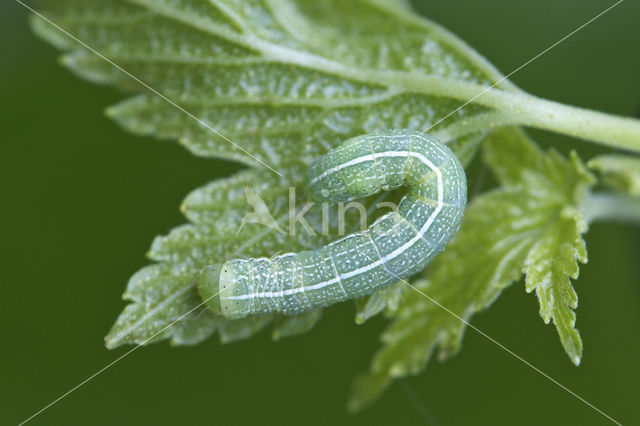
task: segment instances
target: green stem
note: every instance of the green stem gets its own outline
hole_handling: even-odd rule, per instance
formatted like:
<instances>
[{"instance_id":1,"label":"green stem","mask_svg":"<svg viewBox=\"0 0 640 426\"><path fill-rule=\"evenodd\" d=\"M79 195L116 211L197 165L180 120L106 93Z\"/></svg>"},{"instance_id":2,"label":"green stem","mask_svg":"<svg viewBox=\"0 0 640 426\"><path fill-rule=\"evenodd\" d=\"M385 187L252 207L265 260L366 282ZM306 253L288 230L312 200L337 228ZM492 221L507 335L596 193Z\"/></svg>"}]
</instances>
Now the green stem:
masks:
<instances>
[{"instance_id":1,"label":"green stem","mask_svg":"<svg viewBox=\"0 0 640 426\"><path fill-rule=\"evenodd\" d=\"M640 224L640 198L631 197L623 194L610 192L599 192L589 194L581 204L580 209L584 215L588 223L599 221L609 221Z\"/></svg>"},{"instance_id":2,"label":"green stem","mask_svg":"<svg viewBox=\"0 0 640 426\"><path fill-rule=\"evenodd\" d=\"M556 132L602 144L607 146L640 152L640 120L613 115L567 105L543 99L524 93L514 93L501 92L492 95L496 101L496 107L511 114L516 119L522 117L521 123L528 126ZM478 99L478 103L482 103L482 96Z\"/></svg>"},{"instance_id":3,"label":"green stem","mask_svg":"<svg viewBox=\"0 0 640 426\"><path fill-rule=\"evenodd\" d=\"M396 84L400 83L409 90L427 94L460 99L462 105L473 98L473 103L483 105L499 111L513 123L556 132L602 144L607 146L640 152L640 120L603 113L567 105L544 99L519 91L507 91L495 88L487 89L477 85L464 82L448 80L413 74L396 75Z\"/></svg>"}]
</instances>

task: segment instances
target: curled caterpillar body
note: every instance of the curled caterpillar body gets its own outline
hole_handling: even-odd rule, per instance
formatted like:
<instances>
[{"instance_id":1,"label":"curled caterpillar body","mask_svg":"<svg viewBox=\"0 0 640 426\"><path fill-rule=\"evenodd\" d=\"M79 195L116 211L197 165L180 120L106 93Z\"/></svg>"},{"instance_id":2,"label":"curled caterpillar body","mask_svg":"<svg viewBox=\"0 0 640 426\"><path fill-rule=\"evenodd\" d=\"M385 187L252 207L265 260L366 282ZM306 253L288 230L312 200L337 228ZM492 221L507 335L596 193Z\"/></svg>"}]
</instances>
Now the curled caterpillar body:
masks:
<instances>
[{"instance_id":1,"label":"curled caterpillar body","mask_svg":"<svg viewBox=\"0 0 640 426\"><path fill-rule=\"evenodd\" d=\"M241 318L249 315L276 312L291 315L370 294L386 286L419 272L447 245L460 226L466 204L466 177L460 162L450 149L432 137L408 130L394 130L378 132L352 138L315 161L308 170L308 188L314 199L321 201L346 201L405 186L409 189L396 210L379 218L367 230L349 235L318 249L280 255L273 258L235 259L208 268L203 274L200 285L201 295L211 309L231 319Z\"/></svg>"}]
</instances>

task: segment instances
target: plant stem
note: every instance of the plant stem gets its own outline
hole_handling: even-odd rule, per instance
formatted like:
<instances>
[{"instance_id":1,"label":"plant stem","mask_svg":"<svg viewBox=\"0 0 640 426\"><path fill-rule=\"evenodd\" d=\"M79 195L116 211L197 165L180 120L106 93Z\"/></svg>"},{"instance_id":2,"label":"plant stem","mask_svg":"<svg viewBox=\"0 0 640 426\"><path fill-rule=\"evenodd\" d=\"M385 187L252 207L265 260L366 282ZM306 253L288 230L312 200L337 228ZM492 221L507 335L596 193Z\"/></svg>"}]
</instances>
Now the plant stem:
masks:
<instances>
[{"instance_id":1,"label":"plant stem","mask_svg":"<svg viewBox=\"0 0 640 426\"><path fill-rule=\"evenodd\" d=\"M603 145L640 152L640 120L608 114L567 105L537 97L521 91L507 91L495 88L487 88L467 82L448 80L413 74L396 75L397 81L411 91L433 95L461 99L461 106L472 99L474 103L493 108L501 113L513 123L556 132L599 143Z\"/></svg>"},{"instance_id":2,"label":"plant stem","mask_svg":"<svg viewBox=\"0 0 640 426\"><path fill-rule=\"evenodd\" d=\"M580 209L589 224L595 221L609 221L640 224L640 198L635 198L624 194L609 192L598 192L594 193L590 193L581 204Z\"/></svg>"},{"instance_id":3,"label":"plant stem","mask_svg":"<svg viewBox=\"0 0 640 426\"><path fill-rule=\"evenodd\" d=\"M608 146L640 152L640 120L612 115L582 108L566 105L540 98L524 93L501 92L495 94L496 103L502 111L508 110L518 118L522 115L521 123L528 126L544 129L595 142ZM478 103L482 103L482 96L478 99Z\"/></svg>"}]
</instances>

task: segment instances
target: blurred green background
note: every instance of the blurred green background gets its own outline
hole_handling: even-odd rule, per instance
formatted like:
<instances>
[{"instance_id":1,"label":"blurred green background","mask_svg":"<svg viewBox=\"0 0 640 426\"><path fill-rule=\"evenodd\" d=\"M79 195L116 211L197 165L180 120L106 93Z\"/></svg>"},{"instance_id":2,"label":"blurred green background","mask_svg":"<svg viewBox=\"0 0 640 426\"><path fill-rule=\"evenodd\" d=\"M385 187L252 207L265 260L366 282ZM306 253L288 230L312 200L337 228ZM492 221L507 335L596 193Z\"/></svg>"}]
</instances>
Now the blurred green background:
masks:
<instances>
[{"instance_id":1,"label":"blurred green background","mask_svg":"<svg viewBox=\"0 0 640 426\"><path fill-rule=\"evenodd\" d=\"M32 36L26 24L27 10L12 0L0 3L0 122L1 126L0 171L2 295L0 309L3 345L0 354L0 424L16 424L130 349L105 350L102 339L125 304L119 298L130 275L148 262L143 257L154 237L185 221L177 209L185 194L211 179L231 174L236 165L193 157L176 144L134 137L120 130L102 114L105 107L123 98L118 92L78 80L55 62L59 52ZM139 349L33 420L33 424L157 424L271 424L540 425L610 424L605 418L472 330L467 331L461 353L446 363L432 361L424 374L394 385L375 406L353 417L344 408L352 378L367 368L385 320L377 319L363 326L354 325L352 304L331 307L317 327L306 335L273 344L266 331L252 340L224 346L213 339L197 347L171 348L165 343ZM576 286L580 299L577 324L586 346L582 366L575 368L564 353L553 327L542 324L535 296L525 294L522 282L510 287L488 311L473 318L475 325L622 423L639 425L638 400L640 393L640 261L640 230L613 224L595 224L588 234L590 260ZM636 115L640 101L640 2L627 1L514 76L512 80L530 93L568 103L623 115ZM502 0L415 1L418 10L462 37L502 70L509 72L611 4L602 0L541 0L534 2ZM596 146L537 131L537 139L564 152L575 146L585 159L600 151Z\"/></svg>"}]
</instances>

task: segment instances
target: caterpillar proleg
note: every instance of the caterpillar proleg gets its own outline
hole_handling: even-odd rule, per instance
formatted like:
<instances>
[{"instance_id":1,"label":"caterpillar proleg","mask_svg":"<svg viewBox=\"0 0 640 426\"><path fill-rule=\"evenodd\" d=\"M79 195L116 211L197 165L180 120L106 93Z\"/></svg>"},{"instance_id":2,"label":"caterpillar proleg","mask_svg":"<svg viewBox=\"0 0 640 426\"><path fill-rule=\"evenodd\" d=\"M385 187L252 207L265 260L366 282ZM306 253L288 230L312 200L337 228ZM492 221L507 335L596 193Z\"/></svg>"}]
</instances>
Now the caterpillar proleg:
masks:
<instances>
[{"instance_id":1,"label":"caterpillar proleg","mask_svg":"<svg viewBox=\"0 0 640 426\"><path fill-rule=\"evenodd\" d=\"M432 137L409 130L386 130L351 138L318 159L308 169L308 190L317 201L348 201L406 185L409 189L396 210L380 217L366 230L348 235L319 249L279 255L272 258L232 259L221 265L209 266L203 273L200 283L200 293L210 309L230 319L274 312L291 315L370 294L390 284L409 277L422 270L437 254L443 250L459 228L466 204L466 177L460 162L450 149Z\"/></svg>"}]
</instances>

